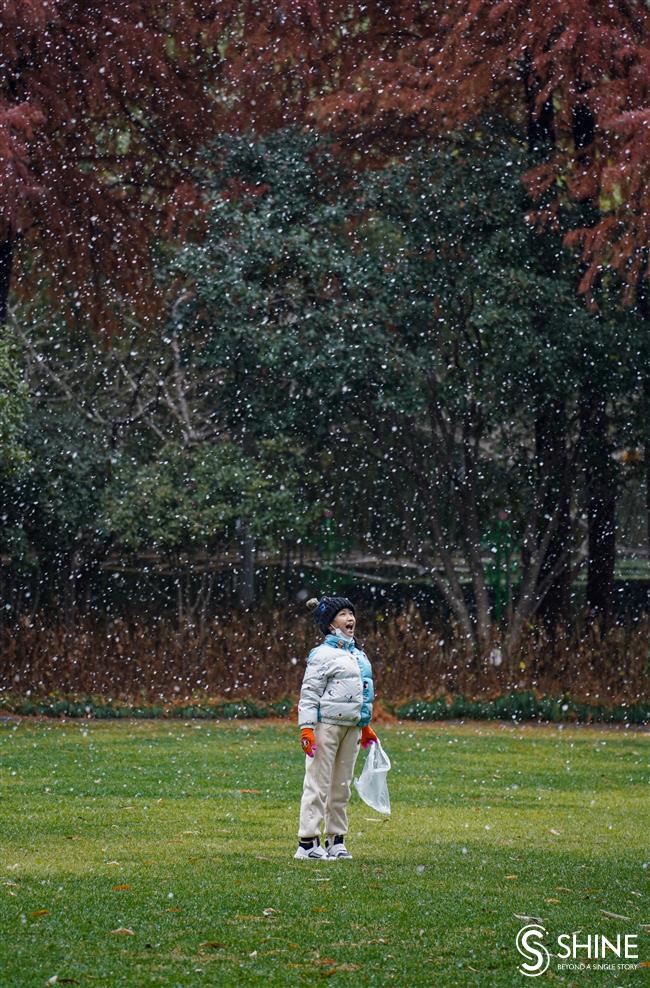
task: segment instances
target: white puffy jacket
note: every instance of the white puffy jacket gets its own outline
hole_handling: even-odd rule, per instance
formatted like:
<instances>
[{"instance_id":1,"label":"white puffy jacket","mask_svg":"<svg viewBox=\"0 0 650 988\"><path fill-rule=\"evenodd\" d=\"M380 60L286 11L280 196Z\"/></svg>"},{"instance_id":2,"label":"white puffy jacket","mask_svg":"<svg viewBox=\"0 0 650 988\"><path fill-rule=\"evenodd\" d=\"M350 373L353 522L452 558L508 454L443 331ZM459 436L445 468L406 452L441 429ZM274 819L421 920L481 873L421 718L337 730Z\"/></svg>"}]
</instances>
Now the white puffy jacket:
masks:
<instances>
[{"instance_id":1,"label":"white puffy jacket","mask_svg":"<svg viewBox=\"0 0 650 988\"><path fill-rule=\"evenodd\" d=\"M313 726L318 722L355 726L369 723L372 712L373 687L371 666L367 656L352 643L331 644L335 637L330 634L324 643L313 649L309 655L301 689L298 710L299 727Z\"/></svg>"}]
</instances>

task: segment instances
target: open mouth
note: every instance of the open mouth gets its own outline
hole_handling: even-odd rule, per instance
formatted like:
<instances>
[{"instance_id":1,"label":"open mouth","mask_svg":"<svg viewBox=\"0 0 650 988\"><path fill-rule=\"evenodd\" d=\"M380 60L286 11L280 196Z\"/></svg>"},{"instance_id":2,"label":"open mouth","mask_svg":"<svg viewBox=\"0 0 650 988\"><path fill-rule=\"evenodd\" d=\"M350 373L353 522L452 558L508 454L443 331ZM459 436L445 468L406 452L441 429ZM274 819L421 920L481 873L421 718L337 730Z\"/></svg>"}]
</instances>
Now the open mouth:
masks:
<instances>
[{"instance_id":1,"label":"open mouth","mask_svg":"<svg viewBox=\"0 0 650 988\"><path fill-rule=\"evenodd\" d=\"M345 627L346 633L351 636L354 630L354 621L350 621L345 624Z\"/></svg>"}]
</instances>

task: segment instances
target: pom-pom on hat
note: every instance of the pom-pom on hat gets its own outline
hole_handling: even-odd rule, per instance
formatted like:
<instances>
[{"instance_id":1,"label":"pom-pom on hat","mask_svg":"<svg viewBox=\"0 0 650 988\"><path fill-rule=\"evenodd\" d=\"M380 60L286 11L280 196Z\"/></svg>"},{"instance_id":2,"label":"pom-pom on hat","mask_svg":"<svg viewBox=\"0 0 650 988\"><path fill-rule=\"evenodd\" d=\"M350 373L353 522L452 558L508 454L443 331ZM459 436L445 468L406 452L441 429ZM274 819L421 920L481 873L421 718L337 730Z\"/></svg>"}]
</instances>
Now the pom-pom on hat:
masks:
<instances>
[{"instance_id":1,"label":"pom-pom on hat","mask_svg":"<svg viewBox=\"0 0 650 988\"><path fill-rule=\"evenodd\" d=\"M355 608L352 602L348 598L342 597L329 597L325 596L320 599L314 598L307 601L307 607L312 610L315 622L325 636L328 632L330 624L341 610L348 608L355 614Z\"/></svg>"}]
</instances>

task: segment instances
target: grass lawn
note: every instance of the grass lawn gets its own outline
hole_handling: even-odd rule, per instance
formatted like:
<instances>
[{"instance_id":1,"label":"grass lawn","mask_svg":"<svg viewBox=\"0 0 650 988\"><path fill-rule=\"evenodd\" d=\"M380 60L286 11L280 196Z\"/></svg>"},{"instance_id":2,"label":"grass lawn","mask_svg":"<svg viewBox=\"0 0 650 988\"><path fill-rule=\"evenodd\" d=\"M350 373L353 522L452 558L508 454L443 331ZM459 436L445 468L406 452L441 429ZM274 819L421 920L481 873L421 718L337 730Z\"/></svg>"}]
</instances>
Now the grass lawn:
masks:
<instances>
[{"instance_id":1,"label":"grass lawn","mask_svg":"<svg viewBox=\"0 0 650 988\"><path fill-rule=\"evenodd\" d=\"M89 986L175 986L302 985L497 986L545 983L598 986L649 984L648 969L559 971L556 957L540 979L521 976L514 936L529 916L543 919L552 953L559 933L637 934L639 962L650 962L650 929L646 901L649 866L648 733L612 729L540 727L482 723L392 724L377 728L394 765L389 777L393 814L385 821L352 795L349 842L354 861L294 862L303 762L294 725L266 722L46 722L6 720L0 723L0 988L43 988L47 983Z\"/></svg>"}]
</instances>

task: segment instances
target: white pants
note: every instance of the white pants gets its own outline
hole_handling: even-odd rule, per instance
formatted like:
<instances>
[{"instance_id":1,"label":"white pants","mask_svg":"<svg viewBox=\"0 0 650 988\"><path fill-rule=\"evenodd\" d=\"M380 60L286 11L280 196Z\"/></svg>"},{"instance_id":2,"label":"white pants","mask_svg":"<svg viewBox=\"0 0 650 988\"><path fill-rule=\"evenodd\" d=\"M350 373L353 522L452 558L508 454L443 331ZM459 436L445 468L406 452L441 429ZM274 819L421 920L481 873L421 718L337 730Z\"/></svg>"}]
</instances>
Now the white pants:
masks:
<instances>
[{"instance_id":1,"label":"white pants","mask_svg":"<svg viewBox=\"0 0 650 988\"><path fill-rule=\"evenodd\" d=\"M313 759L305 756L306 766L300 812L299 839L319 836L324 821L326 836L345 835L348 829L347 806L350 796L354 768L359 749L360 728L353 726L318 723L314 727L317 749Z\"/></svg>"}]
</instances>

